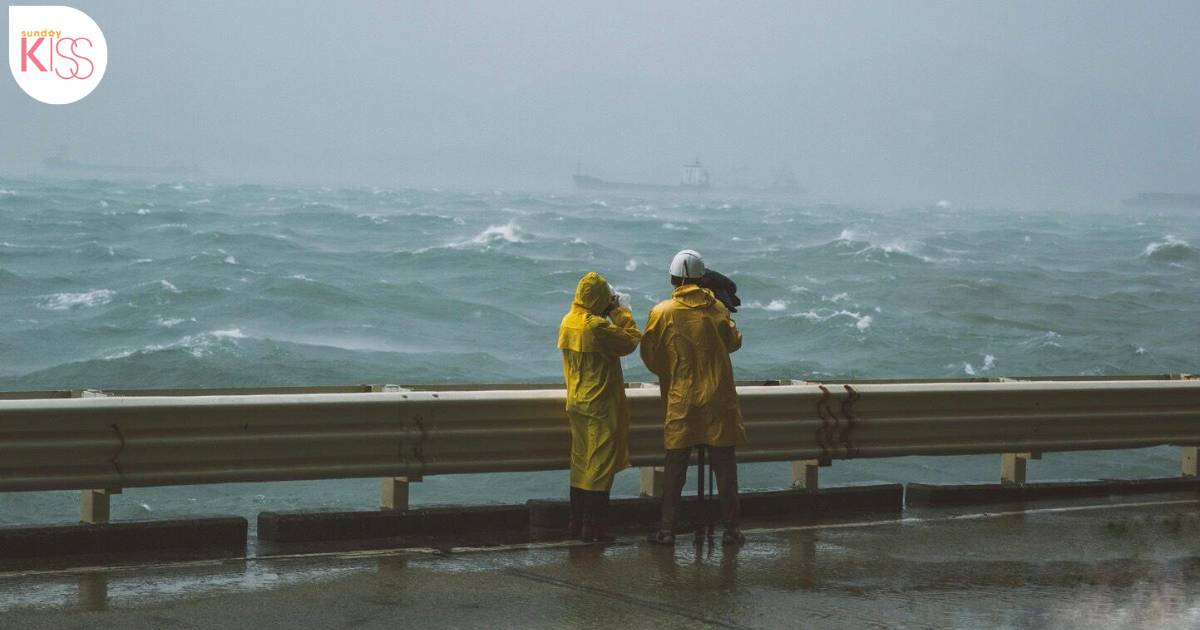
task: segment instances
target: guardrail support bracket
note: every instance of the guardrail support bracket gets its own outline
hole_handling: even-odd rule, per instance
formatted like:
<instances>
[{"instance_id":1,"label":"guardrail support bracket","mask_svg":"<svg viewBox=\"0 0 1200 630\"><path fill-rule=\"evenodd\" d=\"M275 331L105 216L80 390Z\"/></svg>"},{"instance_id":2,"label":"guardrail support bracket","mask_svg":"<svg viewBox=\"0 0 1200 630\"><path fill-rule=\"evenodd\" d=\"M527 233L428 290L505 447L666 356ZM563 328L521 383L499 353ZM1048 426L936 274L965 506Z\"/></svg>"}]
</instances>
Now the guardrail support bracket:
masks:
<instances>
[{"instance_id":1,"label":"guardrail support bracket","mask_svg":"<svg viewBox=\"0 0 1200 630\"><path fill-rule=\"evenodd\" d=\"M399 476L397 477L389 477L381 479L380 505L381 509L403 511L409 509L409 483L421 481L421 477L409 477Z\"/></svg>"},{"instance_id":2,"label":"guardrail support bracket","mask_svg":"<svg viewBox=\"0 0 1200 630\"><path fill-rule=\"evenodd\" d=\"M121 489L87 489L81 491L81 505L80 520L85 523L100 524L110 522L110 496L122 493Z\"/></svg>"},{"instance_id":3,"label":"guardrail support bracket","mask_svg":"<svg viewBox=\"0 0 1200 630\"><path fill-rule=\"evenodd\" d=\"M1182 475L1186 477L1195 477L1200 476L1200 447L1192 446L1186 446L1182 448Z\"/></svg>"},{"instance_id":4,"label":"guardrail support bracket","mask_svg":"<svg viewBox=\"0 0 1200 630\"><path fill-rule=\"evenodd\" d=\"M809 460L792 461L792 487L799 489L814 490L818 489L819 481L819 468L823 466L829 466L832 462L828 459L809 459Z\"/></svg>"},{"instance_id":5,"label":"guardrail support bracket","mask_svg":"<svg viewBox=\"0 0 1200 630\"><path fill-rule=\"evenodd\" d=\"M1001 483L1017 485L1026 483L1027 464L1028 460L1041 460L1041 452L1024 452L1022 453L1002 453L1002 460Z\"/></svg>"},{"instance_id":6,"label":"guardrail support bracket","mask_svg":"<svg viewBox=\"0 0 1200 630\"><path fill-rule=\"evenodd\" d=\"M664 492L665 468L660 466L648 466L640 468L640 495L646 497L662 497Z\"/></svg>"}]
</instances>

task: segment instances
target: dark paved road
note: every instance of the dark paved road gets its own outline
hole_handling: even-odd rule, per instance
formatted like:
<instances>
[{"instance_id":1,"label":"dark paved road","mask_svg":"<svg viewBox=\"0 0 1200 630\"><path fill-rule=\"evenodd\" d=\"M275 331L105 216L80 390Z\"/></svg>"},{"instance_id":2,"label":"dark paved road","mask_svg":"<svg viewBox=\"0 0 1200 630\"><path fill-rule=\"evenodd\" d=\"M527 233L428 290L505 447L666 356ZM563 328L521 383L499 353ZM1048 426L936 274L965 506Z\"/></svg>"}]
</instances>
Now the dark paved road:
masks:
<instances>
[{"instance_id":1,"label":"dark paved road","mask_svg":"<svg viewBox=\"0 0 1200 630\"><path fill-rule=\"evenodd\" d=\"M749 544L739 549L694 545L686 537L673 549L653 546L631 538L610 546L532 545L482 549L375 550L97 568L35 569L0 574L0 628L218 628L316 627L323 628L463 627L694 628L845 627L849 628L1200 627L1200 498L1174 495L1106 503L1040 504L1024 512L1012 507L978 510L910 512L906 518L803 525L763 524L749 531Z\"/></svg>"}]
</instances>

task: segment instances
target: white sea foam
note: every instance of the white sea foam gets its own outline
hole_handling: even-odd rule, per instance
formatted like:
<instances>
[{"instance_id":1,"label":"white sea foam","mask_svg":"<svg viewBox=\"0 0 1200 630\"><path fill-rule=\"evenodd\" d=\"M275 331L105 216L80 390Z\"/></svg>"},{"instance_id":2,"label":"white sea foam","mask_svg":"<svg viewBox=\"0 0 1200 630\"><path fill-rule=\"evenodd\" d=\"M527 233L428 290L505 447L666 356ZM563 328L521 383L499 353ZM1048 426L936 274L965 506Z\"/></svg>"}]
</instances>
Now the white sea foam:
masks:
<instances>
[{"instance_id":1,"label":"white sea foam","mask_svg":"<svg viewBox=\"0 0 1200 630\"><path fill-rule=\"evenodd\" d=\"M765 304L759 301L754 301L746 305L747 308L751 308L760 309L771 312L778 312L785 311L788 305L787 301L779 299L773 299Z\"/></svg>"},{"instance_id":2,"label":"white sea foam","mask_svg":"<svg viewBox=\"0 0 1200 630\"><path fill-rule=\"evenodd\" d=\"M153 262L153 259L149 258L139 258L134 261L135 264L143 264Z\"/></svg>"},{"instance_id":3,"label":"white sea foam","mask_svg":"<svg viewBox=\"0 0 1200 630\"><path fill-rule=\"evenodd\" d=\"M151 209L144 207L137 209L136 214L141 215L147 215L151 213Z\"/></svg>"},{"instance_id":4,"label":"white sea foam","mask_svg":"<svg viewBox=\"0 0 1200 630\"><path fill-rule=\"evenodd\" d=\"M873 318L869 315L865 315L847 310L817 309L791 315L794 317L801 317L816 322L825 322L840 317L848 318L853 321L853 326L861 331L867 330L873 324Z\"/></svg>"},{"instance_id":5,"label":"white sea foam","mask_svg":"<svg viewBox=\"0 0 1200 630\"><path fill-rule=\"evenodd\" d=\"M1183 240L1178 238L1172 234L1167 234L1162 241L1150 243L1143 251L1142 256L1149 258L1176 259L1189 255L1192 251L1190 244Z\"/></svg>"},{"instance_id":6,"label":"white sea foam","mask_svg":"<svg viewBox=\"0 0 1200 630\"><path fill-rule=\"evenodd\" d=\"M157 230L180 229L190 229L188 223L166 223L144 228L147 230Z\"/></svg>"},{"instance_id":7,"label":"white sea foam","mask_svg":"<svg viewBox=\"0 0 1200 630\"><path fill-rule=\"evenodd\" d=\"M237 259L231 255L227 255L223 260L224 263L232 265L237 265L238 263Z\"/></svg>"},{"instance_id":8,"label":"white sea foam","mask_svg":"<svg viewBox=\"0 0 1200 630\"><path fill-rule=\"evenodd\" d=\"M833 303L837 303L843 301L848 300L850 294L844 292L831 296L822 296L821 300Z\"/></svg>"},{"instance_id":9,"label":"white sea foam","mask_svg":"<svg viewBox=\"0 0 1200 630\"><path fill-rule=\"evenodd\" d=\"M676 231L688 231L690 228L685 225L684 226L680 226L670 222L666 222L662 226L664 229Z\"/></svg>"},{"instance_id":10,"label":"white sea foam","mask_svg":"<svg viewBox=\"0 0 1200 630\"><path fill-rule=\"evenodd\" d=\"M936 259L916 253L909 244L898 240L882 243L878 243L863 235L849 228L844 228L832 242L844 247L865 242L865 246L859 249L842 253L843 256L869 256L873 254L882 254L885 258L897 255L909 256L928 263L947 262L957 262L961 259L955 258Z\"/></svg>"},{"instance_id":11,"label":"white sea foam","mask_svg":"<svg viewBox=\"0 0 1200 630\"><path fill-rule=\"evenodd\" d=\"M989 353L984 355L983 363L978 370L978 372L990 371L995 367L995 357ZM977 371L972 364L968 362L963 362L963 371L968 375L974 376L977 375Z\"/></svg>"},{"instance_id":12,"label":"white sea foam","mask_svg":"<svg viewBox=\"0 0 1200 630\"><path fill-rule=\"evenodd\" d=\"M211 200L207 198L196 200L186 202L185 205L191 206L204 205L211 203Z\"/></svg>"},{"instance_id":13,"label":"white sea foam","mask_svg":"<svg viewBox=\"0 0 1200 630\"><path fill-rule=\"evenodd\" d=\"M158 315L155 322L158 326L166 328L172 328L187 321L196 322L195 318L184 319L182 318L166 318Z\"/></svg>"},{"instance_id":14,"label":"white sea foam","mask_svg":"<svg viewBox=\"0 0 1200 630\"><path fill-rule=\"evenodd\" d=\"M293 279L299 280L307 282L313 282L315 281L303 274L295 274L289 277Z\"/></svg>"},{"instance_id":15,"label":"white sea foam","mask_svg":"<svg viewBox=\"0 0 1200 630\"><path fill-rule=\"evenodd\" d=\"M110 360L125 358L135 354L142 354L174 349L182 349L194 357L199 358L211 355L216 347L224 340L230 340L234 344L239 339L246 338L240 329L231 329L227 330L217 330L199 334L184 336L174 342L163 344L153 344L145 346L138 350L125 350L107 355L103 359ZM172 327L167 324L159 324L165 327ZM168 322L173 320L162 320Z\"/></svg>"},{"instance_id":16,"label":"white sea foam","mask_svg":"<svg viewBox=\"0 0 1200 630\"><path fill-rule=\"evenodd\" d=\"M17 193L15 191L6 189L0 189L0 196L16 196Z\"/></svg>"},{"instance_id":17,"label":"white sea foam","mask_svg":"<svg viewBox=\"0 0 1200 630\"><path fill-rule=\"evenodd\" d=\"M494 225L490 226L469 240L453 243L449 246L457 248L482 245L489 246L494 243L524 243L526 239L519 225L512 220L503 225Z\"/></svg>"},{"instance_id":18,"label":"white sea foam","mask_svg":"<svg viewBox=\"0 0 1200 630\"><path fill-rule=\"evenodd\" d=\"M108 202L102 199L100 200L99 200L98 204L100 207L105 208L109 207L109 206Z\"/></svg>"},{"instance_id":19,"label":"white sea foam","mask_svg":"<svg viewBox=\"0 0 1200 630\"><path fill-rule=\"evenodd\" d=\"M108 304L116 294L114 290L104 289L95 289L82 293L60 293L46 296L38 303L38 307L46 310L61 311L70 310L77 307L88 308Z\"/></svg>"},{"instance_id":20,"label":"white sea foam","mask_svg":"<svg viewBox=\"0 0 1200 630\"><path fill-rule=\"evenodd\" d=\"M174 284L163 278L160 282L161 287L169 292L177 294L182 293Z\"/></svg>"},{"instance_id":21,"label":"white sea foam","mask_svg":"<svg viewBox=\"0 0 1200 630\"><path fill-rule=\"evenodd\" d=\"M1062 338L1060 334L1054 331L1048 331L1043 334L1036 336L1021 342L1021 346L1038 348L1047 347L1061 348L1062 347L1058 340Z\"/></svg>"},{"instance_id":22,"label":"white sea foam","mask_svg":"<svg viewBox=\"0 0 1200 630\"><path fill-rule=\"evenodd\" d=\"M625 270L631 272L636 271L639 265L638 261L632 258L625 264Z\"/></svg>"}]
</instances>

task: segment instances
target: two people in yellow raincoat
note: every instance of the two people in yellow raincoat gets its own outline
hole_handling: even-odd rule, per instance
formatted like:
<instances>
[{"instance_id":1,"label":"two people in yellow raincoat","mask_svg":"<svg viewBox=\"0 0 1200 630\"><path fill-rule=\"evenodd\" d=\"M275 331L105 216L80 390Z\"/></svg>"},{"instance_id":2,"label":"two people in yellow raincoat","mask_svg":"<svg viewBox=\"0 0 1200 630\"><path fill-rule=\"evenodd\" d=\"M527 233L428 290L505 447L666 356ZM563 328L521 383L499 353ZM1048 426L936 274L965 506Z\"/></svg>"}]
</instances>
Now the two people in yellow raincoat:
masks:
<instances>
[{"instance_id":1,"label":"two people in yellow raincoat","mask_svg":"<svg viewBox=\"0 0 1200 630\"><path fill-rule=\"evenodd\" d=\"M658 377L666 411L664 429L666 455L664 491L660 529L651 536L652 542L672 544L691 448L703 445L708 451L720 496L725 543L741 543L735 446L746 441L729 355L741 347L741 336L726 307L700 283L706 269L699 253L684 249L671 261L672 296L651 309L644 335L639 332L629 309L619 304L605 278L591 271L580 279L570 311L563 318L558 338L567 390L566 408L571 430L571 535L588 541L611 540L607 520L609 493L615 474L628 466L629 411L619 357L632 353L641 340L641 359Z\"/></svg>"},{"instance_id":2,"label":"two people in yellow raincoat","mask_svg":"<svg viewBox=\"0 0 1200 630\"><path fill-rule=\"evenodd\" d=\"M724 304L708 289L700 286L706 267L700 254L692 250L684 250L675 255L670 268L671 282L674 288L670 298L659 303L651 310L642 339L641 356L648 369L658 376L661 394L665 404L664 444L666 451L661 519L659 530L650 536L651 542L673 544L681 496L692 447L705 447L716 481L724 530L722 541L726 544L741 544L745 539L739 528L740 516L735 448L746 440L729 354L741 348L742 337Z\"/></svg>"},{"instance_id":3,"label":"two people in yellow raincoat","mask_svg":"<svg viewBox=\"0 0 1200 630\"><path fill-rule=\"evenodd\" d=\"M629 309L621 305L606 279L593 271L580 278L571 308L561 321L557 345L561 351L567 395L566 409L571 433L570 504L570 535L586 541L611 541L607 519L609 495L615 474L629 465L628 451L629 407L626 399L620 357L631 354L638 345L641 335Z\"/></svg>"}]
</instances>

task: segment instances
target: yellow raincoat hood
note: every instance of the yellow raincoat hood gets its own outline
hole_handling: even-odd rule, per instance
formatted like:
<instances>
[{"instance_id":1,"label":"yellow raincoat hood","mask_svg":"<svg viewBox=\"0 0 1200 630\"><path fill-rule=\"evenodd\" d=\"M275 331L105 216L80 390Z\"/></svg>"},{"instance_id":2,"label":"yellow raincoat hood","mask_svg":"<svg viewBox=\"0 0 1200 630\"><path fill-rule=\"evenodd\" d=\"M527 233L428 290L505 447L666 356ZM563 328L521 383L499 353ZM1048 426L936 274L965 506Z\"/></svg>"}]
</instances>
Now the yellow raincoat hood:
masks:
<instances>
[{"instance_id":1,"label":"yellow raincoat hood","mask_svg":"<svg viewBox=\"0 0 1200 630\"><path fill-rule=\"evenodd\" d=\"M612 293L606 278L595 272L588 272L578 282L573 303L570 310L564 318L560 327L557 348L568 349L578 352L599 352L595 336L586 332L608 322L602 315L612 297Z\"/></svg>"}]
</instances>

